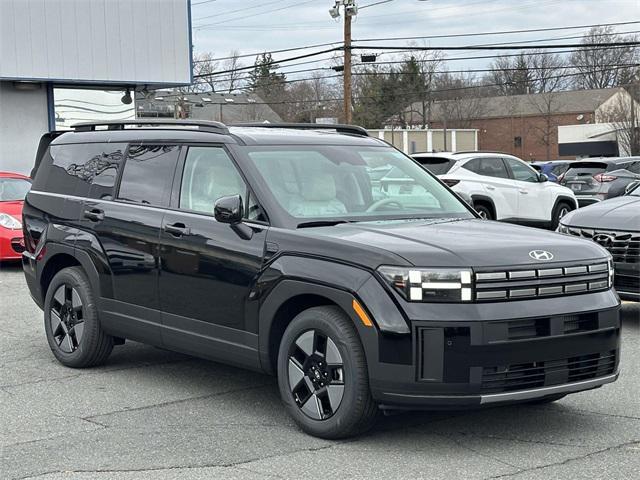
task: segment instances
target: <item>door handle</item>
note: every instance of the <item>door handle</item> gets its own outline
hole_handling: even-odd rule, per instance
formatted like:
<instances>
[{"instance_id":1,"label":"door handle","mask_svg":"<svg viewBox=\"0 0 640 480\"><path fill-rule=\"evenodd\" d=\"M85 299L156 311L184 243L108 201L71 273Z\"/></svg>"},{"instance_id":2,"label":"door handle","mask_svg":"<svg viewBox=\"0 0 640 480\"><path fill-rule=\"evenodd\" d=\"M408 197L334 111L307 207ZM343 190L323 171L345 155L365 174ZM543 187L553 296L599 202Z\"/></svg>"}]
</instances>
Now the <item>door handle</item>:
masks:
<instances>
[{"instance_id":1,"label":"door handle","mask_svg":"<svg viewBox=\"0 0 640 480\"><path fill-rule=\"evenodd\" d=\"M495 190L495 187L488 185L486 185L487 190Z\"/></svg>"},{"instance_id":2,"label":"door handle","mask_svg":"<svg viewBox=\"0 0 640 480\"><path fill-rule=\"evenodd\" d=\"M99 209L93 209L89 210L85 210L83 213L84 218L86 218L90 220L95 222L104 220L104 211Z\"/></svg>"},{"instance_id":3,"label":"door handle","mask_svg":"<svg viewBox=\"0 0 640 480\"><path fill-rule=\"evenodd\" d=\"M165 232L175 236L190 235L190 229L184 224L179 222L172 224L168 224L163 227Z\"/></svg>"},{"instance_id":4,"label":"door handle","mask_svg":"<svg viewBox=\"0 0 640 480\"><path fill-rule=\"evenodd\" d=\"M528 194L528 191L526 190L520 190L520 193L523 194Z\"/></svg>"}]
</instances>

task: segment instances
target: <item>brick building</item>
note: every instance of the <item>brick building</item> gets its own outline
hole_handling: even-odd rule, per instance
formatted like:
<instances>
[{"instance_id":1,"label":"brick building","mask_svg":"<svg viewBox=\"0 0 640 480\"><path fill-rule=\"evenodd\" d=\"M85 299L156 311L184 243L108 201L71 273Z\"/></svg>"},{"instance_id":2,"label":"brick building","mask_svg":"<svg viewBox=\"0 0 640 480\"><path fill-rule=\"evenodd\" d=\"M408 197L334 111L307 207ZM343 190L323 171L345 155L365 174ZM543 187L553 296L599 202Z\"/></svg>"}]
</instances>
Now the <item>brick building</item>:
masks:
<instances>
[{"instance_id":1,"label":"brick building","mask_svg":"<svg viewBox=\"0 0 640 480\"><path fill-rule=\"evenodd\" d=\"M576 157L560 157L558 149L558 126L592 124L596 122L598 109L615 95L625 91L619 88L567 91L549 93L467 99L465 98L432 103L431 111L426 113L426 123L433 129L452 128L469 128L478 130L478 149L499 151L515 155L525 160L533 161ZM421 125L423 120L420 104L414 104L405 112L404 119L408 125Z\"/></svg>"}]
</instances>

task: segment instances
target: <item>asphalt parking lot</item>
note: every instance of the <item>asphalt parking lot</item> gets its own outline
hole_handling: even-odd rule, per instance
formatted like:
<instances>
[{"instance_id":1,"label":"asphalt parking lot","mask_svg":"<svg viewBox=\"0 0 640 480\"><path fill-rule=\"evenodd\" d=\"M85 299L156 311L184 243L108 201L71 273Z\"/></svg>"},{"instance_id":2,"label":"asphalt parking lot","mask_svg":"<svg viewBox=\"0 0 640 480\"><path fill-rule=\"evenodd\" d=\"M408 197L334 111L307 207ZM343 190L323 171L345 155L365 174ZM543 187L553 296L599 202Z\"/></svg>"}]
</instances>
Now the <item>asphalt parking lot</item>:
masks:
<instances>
[{"instance_id":1,"label":"asphalt parking lot","mask_svg":"<svg viewBox=\"0 0 640 480\"><path fill-rule=\"evenodd\" d=\"M274 378L176 354L131 342L116 348L106 366L88 370L71 370L56 363L47 345L42 326L42 313L29 298L20 268L2 264L0 268L0 443L1 447L0 478L85 479L185 479L340 478L463 478L467 479L638 478L640 464L640 304L625 304L623 312L623 349L620 381L597 390L573 395L548 406L518 406L471 412L411 413L381 419L374 431L363 437L344 441L326 441L306 436L293 425L281 407Z\"/></svg>"}]
</instances>

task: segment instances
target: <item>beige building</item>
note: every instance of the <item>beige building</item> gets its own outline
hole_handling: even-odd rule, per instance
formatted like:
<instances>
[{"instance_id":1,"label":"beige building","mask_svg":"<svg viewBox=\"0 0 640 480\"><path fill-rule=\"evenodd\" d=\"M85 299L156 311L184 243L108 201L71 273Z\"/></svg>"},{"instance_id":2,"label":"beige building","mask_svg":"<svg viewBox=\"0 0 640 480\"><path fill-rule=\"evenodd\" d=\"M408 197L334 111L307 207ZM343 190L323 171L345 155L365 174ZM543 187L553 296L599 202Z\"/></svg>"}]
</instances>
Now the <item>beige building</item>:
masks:
<instances>
[{"instance_id":1,"label":"beige building","mask_svg":"<svg viewBox=\"0 0 640 480\"><path fill-rule=\"evenodd\" d=\"M447 129L445 135L445 130L441 129L375 129L373 130L368 130L370 135L384 140L393 145L397 148L408 154L421 152L458 151L478 150L478 129Z\"/></svg>"}]
</instances>

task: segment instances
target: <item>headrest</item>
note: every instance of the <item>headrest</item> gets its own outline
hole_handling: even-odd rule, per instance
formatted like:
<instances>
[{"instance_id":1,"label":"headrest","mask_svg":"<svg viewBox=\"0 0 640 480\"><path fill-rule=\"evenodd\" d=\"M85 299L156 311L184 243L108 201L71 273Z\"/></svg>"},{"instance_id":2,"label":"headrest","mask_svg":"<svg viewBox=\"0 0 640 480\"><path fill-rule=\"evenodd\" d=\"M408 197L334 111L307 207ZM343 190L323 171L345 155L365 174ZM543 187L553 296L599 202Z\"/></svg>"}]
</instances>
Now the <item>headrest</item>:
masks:
<instances>
[{"instance_id":1,"label":"headrest","mask_svg":"<svg viewBox=\"0 0 640 480\"><path fill-rule=\"evenodd\" d=\"M301 194L305 200L314 201L323 201L334 200L336 197L336 187L334 177L328 174L318 174L312 178L307 179L303 182Z\"/></svg>"}]
</instances>

